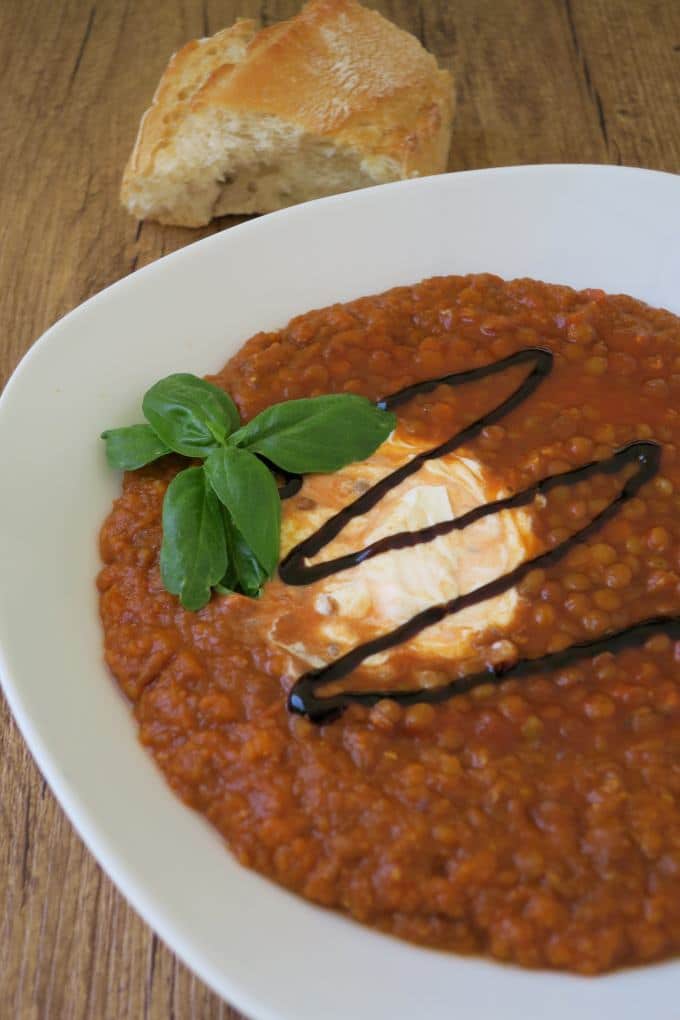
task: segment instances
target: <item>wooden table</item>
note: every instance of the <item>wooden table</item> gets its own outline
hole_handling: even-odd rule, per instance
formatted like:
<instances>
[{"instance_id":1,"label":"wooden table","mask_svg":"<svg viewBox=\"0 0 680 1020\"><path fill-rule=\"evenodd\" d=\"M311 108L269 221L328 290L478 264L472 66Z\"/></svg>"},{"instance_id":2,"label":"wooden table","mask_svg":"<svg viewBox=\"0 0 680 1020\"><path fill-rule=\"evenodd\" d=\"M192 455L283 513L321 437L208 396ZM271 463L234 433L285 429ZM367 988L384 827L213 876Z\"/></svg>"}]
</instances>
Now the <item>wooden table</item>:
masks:
<instances>
[{"instance_id":1,"label":"wooden table","mask_svg":"<svg viewBox=\"0 0 680 1020\"><path fill-rule=\"evenodd\" d=\"M234 222L227 219L199 232L134 223L117 204L120 175L140 118L170 53L191 37L213 33L241 14L271 22L294 13L297 0L98 0L5 0L0 6L0 154L0 371L3 383L25 350L56 319L105 286L174 249ZM555 162L620 163L680 172L680 1L672 0L380 0L371 4L416 35L454 72L458 101L450 166L453 170L509 164ZM183 966L130 909L82 845L41 778L3 702L0 706L0 1015L15 1020L105 1020L159 1018L212 1020L238 1017Z\"/></svg>"}]
</instances>

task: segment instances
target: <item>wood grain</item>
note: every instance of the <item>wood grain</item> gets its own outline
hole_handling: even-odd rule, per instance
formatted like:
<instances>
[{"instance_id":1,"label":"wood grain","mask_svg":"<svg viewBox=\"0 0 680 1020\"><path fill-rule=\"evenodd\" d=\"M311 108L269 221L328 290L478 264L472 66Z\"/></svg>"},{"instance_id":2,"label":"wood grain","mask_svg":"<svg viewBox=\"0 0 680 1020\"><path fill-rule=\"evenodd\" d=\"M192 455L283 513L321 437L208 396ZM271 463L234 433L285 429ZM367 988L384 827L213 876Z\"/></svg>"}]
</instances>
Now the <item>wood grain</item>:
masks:
<instances>
[{"instance_id":1,"label":"wood grain","mask_svg":"<svg viewBox=\"0 0 680 1020\"><path fill-rule=\"evenodd\" d=\"M235 221L226 219L200 232L136 224L118 207L119 177L141 116L169 54L190 37L211 33L240 16L260 16L266 23L291 15L299 4L292 0L63 0L5 0L0 6L0 62L3 100L0 109L0 377L3 383L27 347L57 318L100 289L159 256ZM371 4L417 35L454 72L458 100L450 169L537 162L611 162L680 172L680 3L674 0L385 0ZM125 903L74 833L36 769L3 701L0 705L0 1016L21 1020L117 1020L127 1018L226 1020L239 1015L218 999L168 951Z\"/></svg>"}]
</instances>

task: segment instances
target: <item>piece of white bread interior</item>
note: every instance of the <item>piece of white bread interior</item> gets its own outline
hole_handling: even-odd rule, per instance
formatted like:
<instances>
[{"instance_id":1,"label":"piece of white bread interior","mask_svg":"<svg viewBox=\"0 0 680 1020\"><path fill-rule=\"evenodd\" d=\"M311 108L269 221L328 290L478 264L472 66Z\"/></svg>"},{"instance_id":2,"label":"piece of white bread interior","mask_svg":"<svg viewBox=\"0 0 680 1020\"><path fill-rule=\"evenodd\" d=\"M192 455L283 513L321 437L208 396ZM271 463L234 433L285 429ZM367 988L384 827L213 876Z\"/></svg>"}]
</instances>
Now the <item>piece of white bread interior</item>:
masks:
<instances>
[{"instance_id":1,"label":"piece of white bread interior","mask_svg":"<svg viewBox=\"0 0 680 1020\"><path fill-rule=\"evenodd\" d=\"M182 192L182 207L187 225L207 222L213 217L233 213L269 212L307 200L398 179L400 175L399 163L386 157L366 157L349 147L340 146L271 115L237 114L214 108L190 115L178 131L172 147L158 152L156 159L156 173L146 182L146 196L140 195L137 213L141 219L150 213L162 221L169 214L178 223L178 192Z\"/></svg>"}]
</instances>

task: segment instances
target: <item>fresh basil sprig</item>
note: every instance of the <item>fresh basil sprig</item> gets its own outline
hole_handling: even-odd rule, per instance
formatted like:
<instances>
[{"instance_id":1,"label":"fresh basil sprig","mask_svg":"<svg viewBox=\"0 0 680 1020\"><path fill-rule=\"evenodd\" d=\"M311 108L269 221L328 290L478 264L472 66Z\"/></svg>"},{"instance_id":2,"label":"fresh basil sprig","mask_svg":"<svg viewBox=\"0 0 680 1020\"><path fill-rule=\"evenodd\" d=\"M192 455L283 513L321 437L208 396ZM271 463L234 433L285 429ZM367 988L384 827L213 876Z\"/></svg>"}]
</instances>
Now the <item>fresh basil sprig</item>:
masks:
<instances>
[{"instance_id":1,"label":"fresh basil sprig","mask_svg":"<svg viewBox=\"0 0 680 1020\"><path fill-rule=\"evenodd\" d=\"M164 497L162 521L163 533L160 561L162 582L168 591L178 596L185 609L198 610L209 601L211 590L257 597L265 581L274 574L279 560L281 507L277 485L265 461L291 473L332 472L349 463L367 458L389 435L396 425L394 414L381 410L365 398L347 393L294 400L270 406L242 427L235 403L225 391L193 375L182 373L165 377L148 390L141 405L147 423L102 432L109 466L132 471L173 452L205 463L180 471L171 482Z\"/></svg>"}]
</instances>

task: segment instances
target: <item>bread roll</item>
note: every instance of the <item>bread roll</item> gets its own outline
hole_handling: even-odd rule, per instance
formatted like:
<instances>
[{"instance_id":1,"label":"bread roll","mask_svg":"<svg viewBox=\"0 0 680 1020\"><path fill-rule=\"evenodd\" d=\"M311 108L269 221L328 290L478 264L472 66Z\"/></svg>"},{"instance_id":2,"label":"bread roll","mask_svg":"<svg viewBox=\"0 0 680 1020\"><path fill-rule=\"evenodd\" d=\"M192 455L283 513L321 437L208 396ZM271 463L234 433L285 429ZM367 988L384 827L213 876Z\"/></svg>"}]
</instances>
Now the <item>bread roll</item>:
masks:
<instances>
[{"instance_id":1,"label":"bread roll","mask_svg":"<svg viewBox=\"0 0 680 1020\"><path fill-rule=\"evenodd\" d=\"M150 107L141 120L138 136L123 178L121 199L133 216L194 228L224 214L268 212L309 199L379 183L439 172L446 168L453 108L452 79L414 37L354 0L312 0L292 19L261 30L253 20L241 20L210 38L192 41L174 55L164 73Z\"/></svg>"}]
</instances>

